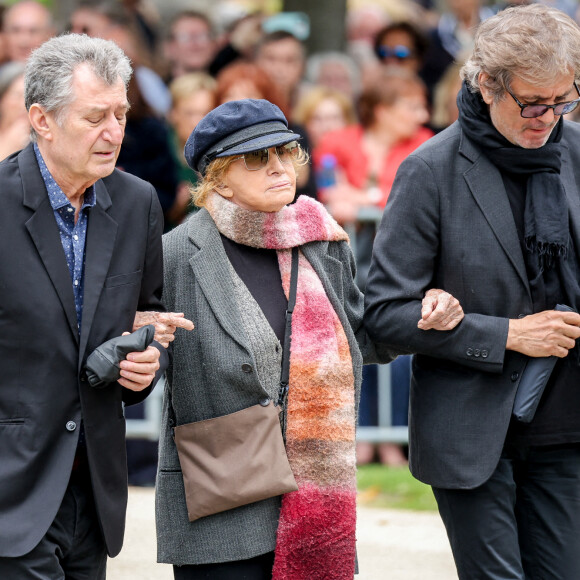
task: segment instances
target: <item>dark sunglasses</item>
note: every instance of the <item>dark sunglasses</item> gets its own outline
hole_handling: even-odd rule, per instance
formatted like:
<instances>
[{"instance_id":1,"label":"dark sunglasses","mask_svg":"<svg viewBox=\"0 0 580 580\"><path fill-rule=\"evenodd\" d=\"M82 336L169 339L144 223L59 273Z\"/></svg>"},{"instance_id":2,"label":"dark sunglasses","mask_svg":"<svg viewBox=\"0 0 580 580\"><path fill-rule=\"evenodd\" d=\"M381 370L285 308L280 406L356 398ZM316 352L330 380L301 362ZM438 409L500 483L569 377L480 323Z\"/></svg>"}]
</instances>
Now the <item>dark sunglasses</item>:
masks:
<instances>
[{"instance_id":1,"label":"dark sunglasses","mask_svg":"<svg viewBox=\"0 0 580 580\"><path fill-rule=\"evenodd\" d=\"M385 46L380 46L378 50L380 57L384 59L391 58L395 58L399 60L403 60L414 57L414 51L407 47L403 45L397 45L393 47Z\"/></svg>"},{"instance_id":2,"label":"dark sunglasses","mask_svg":"<svg viewBox=\"0 0 580 580\"><path fill-rule=\"evenodd\" d=\"M246 169L250 171L256 171L266 167L269 161L269 148L265 148L246 153L235 159L243 159ZM300 149L297 141L293 141L287 144L275 147L276 154L281 163L285 164L289 164L298 157Z\"/></svg>"},{"instance_id":3,"label":"dark sunglasses","mask_svg":"<svg viewBox=\"0 0 580 580\"><path fill-rule=\"evenodd\" d=\"M544 104L522 104L510 90L506 88L507 91L520 108L521 112L520 113L522 118L536 118L542 116L550 109L552 109L555 116L560 116L574 111L580 103L580 98L567 102L558 103L554 105ZM574 86L579 96L580 97L580 91L575 81Z\"/></svg>"}]
</instances>

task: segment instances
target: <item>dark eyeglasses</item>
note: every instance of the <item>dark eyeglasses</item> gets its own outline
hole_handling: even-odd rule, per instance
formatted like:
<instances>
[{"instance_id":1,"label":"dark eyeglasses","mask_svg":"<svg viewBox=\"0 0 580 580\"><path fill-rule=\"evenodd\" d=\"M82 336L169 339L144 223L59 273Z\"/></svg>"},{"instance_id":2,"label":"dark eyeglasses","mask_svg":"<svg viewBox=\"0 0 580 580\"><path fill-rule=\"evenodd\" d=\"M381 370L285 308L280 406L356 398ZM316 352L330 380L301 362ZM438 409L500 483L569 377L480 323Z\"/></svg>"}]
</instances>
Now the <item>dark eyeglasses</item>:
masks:
<instances>
[{"instance_id":1,"label":"dark eyeglasses","mask_svg":"<svg viewBox=\"0 0 580 580\"><path fill-rule=\"evenodd\" d=\"M507 91L521 109L521 117L526 118L536 118L542 116L550 109L552 109L555 116L560 116L574 111L580 103L580 98L573 101L558 103L554 105L544 104L522 104L510 90L506 88ZM574 81L574 86L579 96L580 97L580 91L576 83Z\"/></svg>"},{"instance_id":2,"label":"dark eyeglasses","mask_svg":"<svg viewBox=\"0 0 580 580\"><path fill-rule=\"evenodd\" d=\"M250 171L256 171L266 167L269 161L269 148L265 148L246 153L236 159L243 159L246 169ZM300 150L297 141L293 141L287 144L275 147L276 154L281 163L286 164L291 164L293 160L297 159Z\"/></svg>"},{"instance_id":3,"label":"dark eyeglasses","mask_svg":"<svg viewBox=\"0 0 580 580\"><path fill-rule=\"evenodd\" d=\"M395 58L399 60L403 60L414 57L414 51L407 47L403 45L397 45L393 47L382 45L384 46L380 46L378 51L381 58L385 59L390 58Z\"/></svg>"}]
</instances>

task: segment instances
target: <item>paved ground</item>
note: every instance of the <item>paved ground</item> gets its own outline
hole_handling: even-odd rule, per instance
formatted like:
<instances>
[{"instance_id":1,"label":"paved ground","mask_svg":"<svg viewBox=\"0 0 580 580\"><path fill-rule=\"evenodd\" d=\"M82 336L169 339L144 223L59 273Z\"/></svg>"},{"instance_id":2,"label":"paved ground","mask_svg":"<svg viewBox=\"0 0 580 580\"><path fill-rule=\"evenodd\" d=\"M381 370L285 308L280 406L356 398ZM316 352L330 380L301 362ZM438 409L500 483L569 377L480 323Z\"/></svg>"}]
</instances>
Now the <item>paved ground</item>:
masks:
<instances>
[{"instance_id":1,"label":"paved ground","mask_svg":"<svg viewBox=\"0 0 580 580\"><path fill-rule=\"evenodd\" d=\"M456 574L443 526L437 514L359 507L357 538L360 572L356 580L457 580ZM108 580L173 580L171 566L155 564L154 495L153 489L132 487L129 491L128 518L125 545L120 556L109 561Z\"/></svg>"}]
</instances>

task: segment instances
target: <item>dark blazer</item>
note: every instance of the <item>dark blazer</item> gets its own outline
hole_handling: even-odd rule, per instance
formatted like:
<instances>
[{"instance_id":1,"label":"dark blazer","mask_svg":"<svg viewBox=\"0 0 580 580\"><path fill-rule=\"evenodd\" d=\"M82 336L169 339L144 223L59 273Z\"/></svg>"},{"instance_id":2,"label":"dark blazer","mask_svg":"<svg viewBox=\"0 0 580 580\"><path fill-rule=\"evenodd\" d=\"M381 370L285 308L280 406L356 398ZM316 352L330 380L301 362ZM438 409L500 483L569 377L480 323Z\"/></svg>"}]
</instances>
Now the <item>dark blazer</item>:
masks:
<instances>
[{"instance_id":1,"label":"dark blazer","mask_svg":"<svg viewBox=\"0 0 580 580\"><path fill-rule=\"evenodd\" d=\"M98 391L90 387L82 372L87 356L104 341L131 330L136 309L161 309L162 277L162 215L155 191L147 182L117 170L95 184L96 204L90 213L87 233L82 333L78 333L71 280L55 219L32 146L0 163L0 246L3 250L0 266L0 357L3 366L0 375L0 556L16 557L27 553L40 541L55 517L68 484L82 420L85 427L87 450L97 511L109 554L113 557L122 549L127 493L125 426L122 402L134 403L143 399L149 390L134 394L116 383Z\"/></svg>"},{"instance_id":2,"label":"dark blazer","mask_svg":"<svg viewBox=\"0 0 580 580\"><path fill-rule=\"evenodd\" d=\"M417 478L434 486L446 488L473 488L485 482L495 469L505 440L517 387L524 368L526 356L505 349L509 319L532 313L532 301L523 256L507 194L500 173L455 123L415 151L400 167L376 240L366 293L365 325L374 339L415 353L411 389L410 426L410 468ZM572 234L576 247L580 247L580 125L565 121L562 145L561 177L568 199ZM466 315L458 327L448 332L417 330L422 296L428 288L443 288L459 299Z\"/></svg>"}]
</instances>

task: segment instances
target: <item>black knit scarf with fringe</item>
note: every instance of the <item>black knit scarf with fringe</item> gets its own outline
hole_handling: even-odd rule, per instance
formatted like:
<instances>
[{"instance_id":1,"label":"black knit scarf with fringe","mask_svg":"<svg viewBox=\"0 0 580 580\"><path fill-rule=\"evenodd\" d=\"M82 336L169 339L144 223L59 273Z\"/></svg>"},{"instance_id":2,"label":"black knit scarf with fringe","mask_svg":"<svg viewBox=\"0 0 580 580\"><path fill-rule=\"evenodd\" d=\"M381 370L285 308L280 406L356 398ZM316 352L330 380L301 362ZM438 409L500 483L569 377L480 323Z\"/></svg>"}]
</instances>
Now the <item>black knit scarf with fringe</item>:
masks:
<instances>
[{"instance_id":1,"label":"black knit scarf with fringe","mask_svg":"<svg viewBox=\"0 0 580 580\"><path fill-rule=\"evenodd\" d=\"M463 130L470 139L480 145L485 154L500 171L528 176L524 220L524 239L527 250L538 255L541 270L554 267L557 260L566 258L569 248L569 228L568 205L565 192L560 178L561 156L561 141L563 126L562 119L558 122L545 145L536 149L525 149L511 143L497 131L491 122L487 106L479 93L471 93L464 82L458 98L459 121Z\"/></svg>"}]
</instances>

